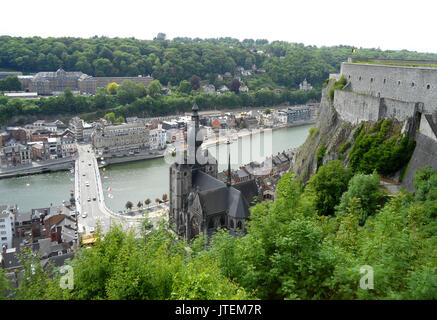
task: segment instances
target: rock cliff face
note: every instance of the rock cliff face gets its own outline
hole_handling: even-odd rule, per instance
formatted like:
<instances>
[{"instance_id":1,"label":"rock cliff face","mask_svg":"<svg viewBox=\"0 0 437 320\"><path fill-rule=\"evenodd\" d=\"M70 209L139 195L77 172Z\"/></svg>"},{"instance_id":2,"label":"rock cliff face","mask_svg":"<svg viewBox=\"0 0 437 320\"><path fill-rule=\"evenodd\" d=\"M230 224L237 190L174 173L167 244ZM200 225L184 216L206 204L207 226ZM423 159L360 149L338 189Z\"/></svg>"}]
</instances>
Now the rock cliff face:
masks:
<instances>
[{"instance_id":1,"label":"rock cliff face","mask_svg":"<svg viewBox=\"0 0 437 320\"><path fill-rule=\"evenodd\" d=\"M334 84L335 80L330 80L327 86L322 91L322 95L319 112L318 120L314 128L310 130L310 134L306 141L297 151L293 165L293 170L303 181L307 181L312 174L316 172L317 168L317 152L320 146L326 146L326 151L321 161L324 164L331 160L338 159L340 152L339 152L342 145L352 138L354 131L358 125L353 125L340 119L329 97L329 91ZM346 166L348 161L346 156L342 161Z\"/></svg>"},{"instance_id":2,"label":"rock cliff face","mask_svg":"<svg viewBox=\"0 0 437 320\"><path fill-rule=\"evenodd\" d=\"M322 91L322 97L319 112L318 120L315 127L310 130L310 134L305 142L297 151L292 168L298 177L304 181L307 181L313 173L317 172L317 167L326 163L332 160L341 160L344 166L349 166L349 154L355 142L355 133L363 124L369 129L376 121L364 121L353 124L348 121L342 120L329 96L329 91L335 84L335 80L330 80L327 86ZM393 130L391 134L398 134L402 131L407 133L414 132L414 126L413 119L408 119L404 122L394 121ZM392 178L399 179L399 173L398 173ZM350 106L352 111L354 106Z\"/></svg>"}]
</instances>

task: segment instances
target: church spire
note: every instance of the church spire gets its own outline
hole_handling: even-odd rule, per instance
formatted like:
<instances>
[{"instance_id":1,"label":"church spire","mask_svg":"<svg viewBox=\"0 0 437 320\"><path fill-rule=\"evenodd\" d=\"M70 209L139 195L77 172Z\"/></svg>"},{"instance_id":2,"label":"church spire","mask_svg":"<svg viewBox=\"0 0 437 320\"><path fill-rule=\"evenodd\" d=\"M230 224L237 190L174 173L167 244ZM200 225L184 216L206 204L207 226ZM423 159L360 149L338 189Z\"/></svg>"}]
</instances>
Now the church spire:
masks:
<instances>
[{"instance_id":1,"label":"church spire","mask_svg":"<svg viewBox=\"0 0 437 320\"><path fill-rule=\"evenodd\" d=\"M197 159L196 158L197 152L201 145L203 141L203 137L199 134L200 128L199 113L198 115L199 108L196 102L194 102L192 109L192 114L191 119L194 123L194 142L195 140L194 153L192 160L193 159L195 164L197 163Z\"/></svg>"},{"instance_id":2,"label":"church spire","mask_svg":"<svg viewBox=\"0 0 437 320\"><path fill-rule=\"evenodd\" d=\"M227 143L228 145L228 166L227 181L227 185L228 187L231 186L231 172L230 155L230 142L229 139Z\"/></svg>"}]
</instances>

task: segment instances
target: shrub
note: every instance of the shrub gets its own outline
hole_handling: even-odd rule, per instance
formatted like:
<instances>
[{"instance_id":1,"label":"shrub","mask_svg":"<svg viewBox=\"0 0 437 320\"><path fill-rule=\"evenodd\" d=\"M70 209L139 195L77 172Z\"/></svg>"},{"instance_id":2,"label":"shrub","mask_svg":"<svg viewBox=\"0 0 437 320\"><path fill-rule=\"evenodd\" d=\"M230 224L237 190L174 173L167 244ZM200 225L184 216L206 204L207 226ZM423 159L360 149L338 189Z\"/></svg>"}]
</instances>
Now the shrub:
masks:
<instances>
[{"instance_id":1,"label":"shrub","mask_svg":"<svg viewBox=\"0 0 437 320\"><path fill-rule=\"evenodd\" d=\"M340 154L344 154L351 146L351 143L348 141L343 144L342 145L340 148L340 151L339 149Z\"/></svg>"},{"instance_id":2,"label":"shrub","mask_svg":"<svg viewBox=\"0 0 437 320\"><path fill-rule=\"evenodd\" d=\"M321 167L323 163L323 157L325 156L326 150L326 146L322 144L318 147L316 155L316 159L317 167Z\"/></svg>"},{"instance_id":3,"label":"shrub","mask_svg":"<svg viewBox=\"0 0 437 320\"><path fill-rule=\"evenodd\" d=\"M343 88L346 84L347 82L343 75L340 79L341 80L336 81L334 85L330 90L329 93L329 97L332 102L334 98L334 94L335 90L339 90Z\"/></svg>"},{"instance_id":4,"label":"shrub","mask_svg":"<svg viewBox=\"0 0 437 320\"><path fill-rule=\"evenodd\" d=\"M375 170L380 174L389 175L394 173L406 166L410 159L415 147L415 141L404 135L400 134L391 135L392 125L392 121L388 119L376 123L367 133L363 126L355 133L359 132L350 155L350 166L354 172L360 172L370 174Z\"/></svg>"},{"instance_id":5,"label":"shrub","mask_svg":"<svg viewBox=\"0 0 437 320\"><path fill-rule=\"evenodd\" d=\"M348 184L353 175L352 171L350 169L343 166L340 161L334 160L325 165L321 166L317 173L313 175L310 179L307 187L309 192L313 194L315 207L319 215L330 215L334 213L334 208L339 202L342 195L348 188Z\"/></svg>"},{"instance_id":6,"label":"shrub","mask_svg":"<svg viewBox=\"0 0 437 320\"><path fill-rule=\"evenodd\" d=\"M312 136L318 133L319 131L319 129L315 127L311 127L309 130L310 136Z\"/></svg>"}]
</instances>

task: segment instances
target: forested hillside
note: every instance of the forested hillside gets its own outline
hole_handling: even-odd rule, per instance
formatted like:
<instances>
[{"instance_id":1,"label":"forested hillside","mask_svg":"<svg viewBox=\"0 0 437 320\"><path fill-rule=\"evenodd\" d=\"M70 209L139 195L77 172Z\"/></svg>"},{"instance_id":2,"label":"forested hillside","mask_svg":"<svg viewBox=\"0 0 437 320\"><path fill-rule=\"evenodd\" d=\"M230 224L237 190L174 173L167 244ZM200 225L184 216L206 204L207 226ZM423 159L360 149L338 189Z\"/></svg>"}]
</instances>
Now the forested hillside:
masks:
<instances>
[{"instance_id":1,"label":"forested hillside","mask_svg":"<svg viewBox=\"0 0 437 320\"><path fill-rule=\"evenodd\" d=\"M0 69L21 71L27 73L42 71L54 71L61 66L67 71L81 71L92 76L125 76L150 75L159 80L164 85L168 84L177 85L183 80L188 80L193 74L214 83L218 74L234 73L237 65L249 70L254 64L259 69L263 68L267 72L254 81L268 84L272 82L276 85L288 88L296 88L300 82L306 78L314 86L320 88L329 73L338 72L340 63L352 55L353 47L347 46L321 47L278 41L257 40L247 39L240 41L232 38L206 39L176 38L172 40L165 40L165 35L161 34L153 41L130 38L118 38L96 37L88 39L67 37L63 38L46 38L34 37L28 38L0 36ZM371 57L436 59L437 55L405 51L382 51L378 49L359 49L353 55Z\"/></svg>"}]
</instances>

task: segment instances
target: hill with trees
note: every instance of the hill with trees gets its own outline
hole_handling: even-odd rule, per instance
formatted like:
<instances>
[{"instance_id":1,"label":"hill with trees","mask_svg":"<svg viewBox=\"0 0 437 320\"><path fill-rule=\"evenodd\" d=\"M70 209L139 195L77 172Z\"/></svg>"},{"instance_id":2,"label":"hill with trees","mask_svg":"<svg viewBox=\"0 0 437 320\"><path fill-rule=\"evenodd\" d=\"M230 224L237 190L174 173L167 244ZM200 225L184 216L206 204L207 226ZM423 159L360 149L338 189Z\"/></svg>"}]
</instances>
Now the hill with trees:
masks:
<instances>
[{"instance_id":1,"label":"hill with trees","mask_svg":"<svg viewBox=\"0 0 437 320\"><path fill-rule=\"evenodd\" d=\"M278 183L277 196L274 202L264 201L251 208L251 219L248 223L246 236L232 237L227 230L219 230L208 244L201 236L189 244L178 238L163 225L155 231L145 220L142 237L136 238L115 226L104 237L99 233L95 247L80 250L68 264L74 268L74 289L62 289L59 285L62 276L57 268L42 268L34 255L25 252L22 257L24 269L17 288L13 288L0 268L0 298L31 299L287 299L437 299L437 172L425 167L416 174L416 194L404 192L391 196L379 187L379 177L375 174L353 173L337 160L324 164L305 187L291 172L284 175ZM360 287L363 266L373 271L372 287L367 289ZM329 207L319 205L321 199L330 199Z\"/></svg>"},{"instance_id":2,"label":"hill with trees","mask_svg":"<svg viewBox=\"0 0 437 320\"><path fill-rule=\"evenodd\" d=\"M195 100L203 110L218 108L266 107L283 103L298 104L320 99L322 86L329 73L338 72L341 63L351 55L384 58L437 59L437 54L431 54L406 51L383 51L379 49L358 49L356 53L352 53L354 47L348 46L318 47L280 41L269 42L262 39L246 39L242 41L231 38L208 39L176 38L167 41L165 35L161 33L153 40L140 40L133 38L121 38L95 37L86 39L69 37L53 38L0 36L0 70L20 71L25 74L43 71L53 71L61 67L67 71L81 71L92 76L126 76L150 75L157 79L146 88L128 81L118 86L111 84L106 88L101 88L93 97L75 96L67 89L63 96L44 98L37 101L25 101L0 97L0 123L5 124L18 117L68 116L88 113L91 120L112 112L118 117L137 116L157 116L187 112ZM220 95L202 93L200 87L202 83L212 84L217 88L226 85L231 91ZM0 90L16 90L20 88L16 78L11 77L0 82ZM316 88L308 91L295 91L305 78ZM239 92L241 85L249 87L250 92ZM24 118L11 123L23 122ZM241 68L249 72L242 74Z\"/></svg>"}]
</instances>

